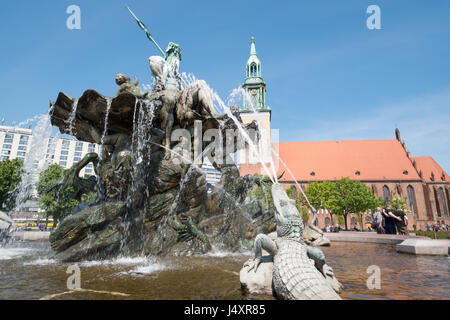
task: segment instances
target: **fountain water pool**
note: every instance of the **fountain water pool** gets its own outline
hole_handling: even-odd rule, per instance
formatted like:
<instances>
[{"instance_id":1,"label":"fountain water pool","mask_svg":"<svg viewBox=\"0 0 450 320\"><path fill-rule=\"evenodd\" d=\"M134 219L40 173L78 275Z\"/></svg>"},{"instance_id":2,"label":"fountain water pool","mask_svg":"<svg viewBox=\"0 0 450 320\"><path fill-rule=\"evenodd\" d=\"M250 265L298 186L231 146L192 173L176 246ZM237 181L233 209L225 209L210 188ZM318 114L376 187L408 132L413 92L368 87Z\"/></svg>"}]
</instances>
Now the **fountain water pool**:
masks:
<instances>
[{"instance_id":1,"label":"fountain water pool","mask_svg":"<svg viewBox=\"0 0 450 320\"><path fill-rule=\"evenodd\" d=\"M250 253L236 253L218 252L187 257L170 257L160 258L136 256L132 257L123 257L102 261L79 262L81 274L81 288L91 291L71 292L66 288L67 275L66 270L72 264L59 262L48 256L51 252L47 243L17 243L0 248L0 299L39 299L47 297L53 299L273 299L272 296L247 294L241 291L239 283L239 272L243 262L250 258ZM394 246L389 245L333 242L333 247L323 248L328 260L334 266L338 279L345 287L341 295L345 299L450 299L450 280L448 258L427 256L415 256L397 253ZM365 284L369 275L365 272L370 265L378 265L381 270L381 290L369 290Z\"/></svg>"}]
</instances>

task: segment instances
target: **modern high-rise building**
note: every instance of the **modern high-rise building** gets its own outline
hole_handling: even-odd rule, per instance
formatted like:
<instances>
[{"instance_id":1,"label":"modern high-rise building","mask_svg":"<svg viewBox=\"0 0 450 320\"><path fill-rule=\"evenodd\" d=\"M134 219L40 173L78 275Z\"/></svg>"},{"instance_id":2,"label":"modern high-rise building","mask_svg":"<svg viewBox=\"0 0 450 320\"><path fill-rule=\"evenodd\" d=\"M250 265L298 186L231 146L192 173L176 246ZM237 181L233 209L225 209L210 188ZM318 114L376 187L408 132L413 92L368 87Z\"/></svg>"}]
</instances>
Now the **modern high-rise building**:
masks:
<instances>
[{"instance_id":1,"label":"modern high-rise building","mask_svg":"<svg viewBox=\"0 0 450 320\"><path fill-rule=\"evenodd\" d=\"M47 151L44 159L39 159L39 161L48 161L49 164L56 163L65 168L70 168L74 164L81 160L88 152L99 152L99 146L95 144L87 142L79 141L71 137L51 137L46 139L47 147ZM0 161L8 159L12 160L16 158L24 160L29 152L33 142L33 131L30 129L19 128L10 126L0 126L0 142L1 150ZM81 170L80 175L95 175L92 163L91 163ZM53 139L57 139L56 143Z\"/></svg>"},{"instance_id":2,"label":"modern high-rise building","mask_svg":"<svg viewBox=\"0 0 450 320\"><path fill-rule=\"evenodd\" d=\"M33 155L35 158L32 164L33 168L44 168L46 164L50 164L55 163L66 169L71 167L85 156L89 152L99 152L99 146L88 142L78 141L74 138L70 137L57 137L51 136L43 141L38 148L46 148L45 152L42 152L42 159ZM31 152L37 152L36 147L33 143L33 130L9 126L0 126L0 149L1 147L0 161L16 159L27 160L27 155ZM16 211L12 215L16 221L35 221L43 218L40 213L39 205L37 197L37 191L33 190L30 195L30 199L26 200L24 204ZM81 176L95 174L92 162L80 171ZM39 174L39 169L31 174ZM37 181L37 176L34 181Z\"/></svg>"}]
</instances>

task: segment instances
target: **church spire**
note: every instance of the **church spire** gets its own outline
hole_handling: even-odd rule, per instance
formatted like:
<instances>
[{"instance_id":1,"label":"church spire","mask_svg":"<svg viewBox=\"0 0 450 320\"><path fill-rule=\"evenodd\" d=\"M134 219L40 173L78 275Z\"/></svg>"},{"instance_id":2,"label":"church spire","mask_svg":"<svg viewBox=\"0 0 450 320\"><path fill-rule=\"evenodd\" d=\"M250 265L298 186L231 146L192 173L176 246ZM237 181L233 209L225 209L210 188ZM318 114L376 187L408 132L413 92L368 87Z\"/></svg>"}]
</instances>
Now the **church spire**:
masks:
<instances>
[{"instance_id":1,"label":"church spire","mask_svg":"<svg viewBox=\"0 0 450 320\"><path fill-rule=\"evenodd\" d=\"M255 40L254 36L252 36L251 39L251 46L250 55L254 55L256 56Z\"/></svg>"},{"instance_id":2,"label":"church spire","mask_svg":"<svg viewBox=\"0 0 450 320\"><path fill-rule=\"evenodd\" d=\"M266 85L262 77L261 66L261 62L258 57L256 53L255 37L253 35L251 38L250 55L247 61L246 66L246 80L242 86L251 98L252 102L251 101L252 106L249 105L249 102L244 99L244 103L243 110L250 110L254 108L259 111L262 110L271 110L266 106L265 95Z\"/></svg>"},{"instance_id":3,"label":"church spire","mask_svg":"<svg viewBox=\"0 0 450 320\"><path fill-rule=\"evenodd\" d=\"M259 59L256 54L255 39L252 35L251 40L250 56L247 62L247 78L254 77L261 77L261 63Z\"/></svg>"}]
</instances>

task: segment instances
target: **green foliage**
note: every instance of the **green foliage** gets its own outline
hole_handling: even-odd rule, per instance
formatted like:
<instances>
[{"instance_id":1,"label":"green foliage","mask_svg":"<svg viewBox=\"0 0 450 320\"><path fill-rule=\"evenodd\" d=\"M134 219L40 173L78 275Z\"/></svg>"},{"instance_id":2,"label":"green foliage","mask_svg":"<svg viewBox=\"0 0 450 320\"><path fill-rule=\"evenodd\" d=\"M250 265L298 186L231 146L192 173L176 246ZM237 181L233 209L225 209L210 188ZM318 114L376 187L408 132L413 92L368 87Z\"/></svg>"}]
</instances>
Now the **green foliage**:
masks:
<instances>
[{"instance_id":1,"label":"green foliage","mask_svg":"<svg viewBox=\"0 0 450 320\"><path fill-rule=\"evenodd\" d=\"M433 239L450 239L450 231L442 231L438 232L432 231L415 231L415 234L418 236L425 236L429 237Z\"/></svg>"},{"instance_id":2,"label":"green foliage","mask_svg":"<svg viewBox=\"0 0 450 320\"><path fill-rule=\"evenodd\" d=\"M307 223L309 219L310 213L308 208L304 206L299 206L299 202L297 202L297 207L299 211L301 216L304 223Z\"/></svg>"},{"instance_id":3,"label":"green foliage","mask_svg":"<svg viewBox=\"0 0 450 320\"><path fill-rule=\"evenodd\" d=\"M301 216L304 223L307 223L310 215L309 210L304 204L303 206L304 200L303 195L298 193L296 186L292 186L286 190L286 194L287 194L289 198L294 199L296 202L296 206Z\"/></svg>"},{"instance_id":4,"label":"green foliage","mask_svg":"<svg viewBox=\"0 0 450 320\"><path fill-rule=\"evenodd\" d=\"M253 186L249 191L248 189L248 195L252 198L260 200L263 206L264 210L273 210L274 208L273 199L271 193L271 187L264 184L262 185L264 186L258 185Z\"/></svg>"},{"instance_id":5,"label":"green foliage","mask_svg":"<svg viewBox=\"0 0 450 320\"><path fill-rule=\"evenodd\" d=\"M335 182L326 181L322 182L314 182L309 185L306 190L305 193L311 203L316 209L323 208L328 209L330 213L343 217L343 218L347 230L347 218L348 214L353 213L359 216L362 221L362 213L370 209L372 210L380 205L380 200L376 198L366 185L359 181L350 180L349 178L343 178Z\"/></svg>"},{"instance_id":6,"label":"green foliage","mask_svg":"<svg viewBox=\"0 0 450 320\"><path fill-rule=\"evenodd\" d=\"M12 160L4 160L0 162L0 209L4 209L7 211L14 209L17 193L16 188L21 180L22 169L23 165L23 161L18 159L14 159Z\"/></svg>"},{"instance_id":7,"label":"green foliage","mask_svg":"<svg viewBox=\"0 0 450 320\"><path fill-rule=\"evenodd\" d=\"M317 209L327 209L332 212L333 212L335 201L337 196L338 196L335 183L330 181L318 182L314 182L309 184L305 191L305 193L312 206Z\"/></svg>"},{"instance_id":8,"label":"green foliage","mask_svg":"<svg viewBox=\"0 0 450 320\"><path fill-rule=\"evenodd\" d=\"M343 225L344 223L344 217L341 215L339 215L338 214L337 219L339 225Z\"/></svg>"},{"instance_id":9,"label":"green foliage","mask_svg":"<svg viewBox=\"0 0 450 320\"><path fill-rule=\"evenodd\" d=\"M61 190L57 184L64 178L64 176L67 171L57 164L52 164L44 171L40 173L38 188L39 200L41 209L43 209L47 217L52 217L56 221L60 221L73 212L74 208L78 205L95 201L95 193L90 193L82 196L82 201L74 200L75 192L74 187L68 187Z\"/></svg>"},{"instance_id":10,"label":"green foliage","mask_svg":"<svg viewBox=\"0 0 450 320\"><path fill-rule=\"evenodd\" d=\"M402 212L403 210L406 214L410 214L411 212L409 207L406 201L403 200L399 198L395 198L388 201L390 202L392 206L392 210L396 210L397 205L400 205ZM386 204L384 200L383 199L384 204Z\"/></svg>"},{"instance_id":11,"label":"green foliage","mask_svg":"<svg viewBox=\"0 0 450 320\"><path fill-rule=\"evenodd\" d=\"M286 194L287 194L289 198L293 199L297 199L298 198L297 194L297 190L296 190L295 186L292 186L286 190Z\"/></svg>"}]
</instances>

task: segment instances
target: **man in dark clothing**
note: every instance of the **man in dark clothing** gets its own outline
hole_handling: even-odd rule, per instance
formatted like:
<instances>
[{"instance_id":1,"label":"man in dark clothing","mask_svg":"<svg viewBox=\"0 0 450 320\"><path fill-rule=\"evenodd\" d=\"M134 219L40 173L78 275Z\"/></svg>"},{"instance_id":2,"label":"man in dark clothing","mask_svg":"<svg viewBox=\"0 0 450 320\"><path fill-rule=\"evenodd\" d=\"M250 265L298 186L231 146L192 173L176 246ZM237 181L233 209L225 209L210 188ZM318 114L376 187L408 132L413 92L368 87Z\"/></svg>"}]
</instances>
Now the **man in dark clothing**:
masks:
<instances>
[{"instance_id":1,"label":"man in dark clothing","mask_svg":"<svg viewBox=\"0 0 450 320\"><path fill-rule=\"evenodd\" d=\"M398 218L394 215L393 214L391 208L391 204L388 204L385 210L383 210L383 216L385 224L385 226L384 226L386 234L396 234L395 226L395 222L397 219Z\"/></svg>"},{"instance_id":2,"label":"man in dark clothing","mask_svg":"<svg viewBox=\"0 0 450 320\"><path fill-rule=\"evenodd\" d=\"M407 225L408 221L408 219L405 213L401 210L401 206L399 205L396 206L396 211L393 212L393 214L400 220L395 221L395 223L397 230L400 235L408 235Z\"/></svg>"}]
</instances>

